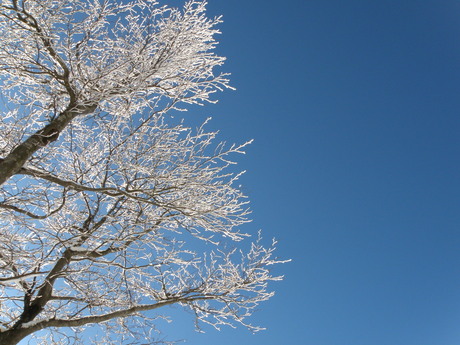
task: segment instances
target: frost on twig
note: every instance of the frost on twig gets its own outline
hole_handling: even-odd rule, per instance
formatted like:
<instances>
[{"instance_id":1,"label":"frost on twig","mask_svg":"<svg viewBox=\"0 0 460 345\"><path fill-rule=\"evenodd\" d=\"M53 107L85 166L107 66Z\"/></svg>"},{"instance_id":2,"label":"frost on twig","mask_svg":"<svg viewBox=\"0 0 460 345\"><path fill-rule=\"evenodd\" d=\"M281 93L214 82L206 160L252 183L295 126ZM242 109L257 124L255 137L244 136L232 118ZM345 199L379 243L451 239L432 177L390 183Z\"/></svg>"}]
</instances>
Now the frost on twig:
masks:
<instances>
[{"instance_id":1,"label":"frost on twig","mask_svg":"<svg viewBox=\"0 0 460 345\"><path fill-rule=\"evenodd\" d=\"M85 340L82 331L97 324L105 330L103 338L93 340L93 344L126 344L140 340L151 342L158 336L152 331L158 318L166 317L165 307L174 304L192 311L199 324L209 324L217 328L241 324L255 331L260 329L247 321L257 305L272 296L267 283L281 278L270 274L271 265L281 262L274 257L274 245L266 249L258 239L244 252L249 235L239 231L249 220L248 200L236 185L241 173L234 171L235 156L243 153L247 144L231 145L216 142L217 133L208 131L205 124L195 129L170 121L168 113L186 109L189 104L201 105L212 102L212 93L229 87L227 75L215 71L225 60L214 53L216 28L221 18L208 19L205 14L206 1L188 1L182 9L170 8L148 0L111 1L107 0L5 0L0 3L0 62L1 102L5 111L0 121L0 344L15 344L29 335L40 336L40 344L56 344L64 338L77 345Z\"/></svg>"}]
</instances>

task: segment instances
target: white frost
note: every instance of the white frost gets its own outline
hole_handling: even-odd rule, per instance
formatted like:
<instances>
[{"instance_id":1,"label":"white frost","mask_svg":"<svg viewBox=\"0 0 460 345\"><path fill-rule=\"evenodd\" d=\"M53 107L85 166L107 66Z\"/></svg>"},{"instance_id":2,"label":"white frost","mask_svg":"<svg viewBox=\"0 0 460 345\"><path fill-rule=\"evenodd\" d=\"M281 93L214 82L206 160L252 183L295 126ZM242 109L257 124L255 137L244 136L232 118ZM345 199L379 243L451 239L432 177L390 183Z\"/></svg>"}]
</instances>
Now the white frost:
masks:
<instances>
[{"instance_id":1,"label":"white frost","mask_svg":"<svg viewBox=\"0 0 460 345\"><path fill-rule=\"evenodd\" d=\"M44 320L42 319L40 320L35 320L22 324L21 328L28 328L32 327L41 322L46 321L48 320Z\"/></svg>"},{"instance_id":2,"label":"white frost","mask_svg":"<svg viewBox=\"0 0 460 345\"><path fill-rule=\"evenodd\" d=\"M76 252L86 252L87 250L86 248L79 246L73 246L69 248L71 251Z\"/></svg>"}]
</instances>

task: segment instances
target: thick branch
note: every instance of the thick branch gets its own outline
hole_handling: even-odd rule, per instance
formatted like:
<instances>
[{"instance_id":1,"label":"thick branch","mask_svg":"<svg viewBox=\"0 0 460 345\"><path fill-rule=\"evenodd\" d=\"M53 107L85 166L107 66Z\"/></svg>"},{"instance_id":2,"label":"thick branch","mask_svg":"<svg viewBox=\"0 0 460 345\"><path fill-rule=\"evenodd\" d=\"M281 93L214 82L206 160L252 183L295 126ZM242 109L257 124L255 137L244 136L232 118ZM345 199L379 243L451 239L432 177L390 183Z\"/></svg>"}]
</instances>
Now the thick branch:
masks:
<instances>
[{"instance_id":1,"label":"thick branch","mask_svg":"<svg viewBox=\"0 0 460 345\"><path fill-rule=\"evenodd\" d=\"M78 115L84 115L95 111L97 104L87 104L89 105L74 106L70 106L46 126L42 129L38 131L23 142L10 152L0 163L0 186L4 183L12 176L18 172L28 160L36 151L54 141L58 138L60 132Z\"/></svg>"},{"instance_id":2,"label":"thick branch","mask_svg":"<svg viewBox=\"0 0 460 345\"><path fill-rule=\"evenodd\" d=\"M40 321L36 323L24 324L18 329L12 329L5 332L0 332L0 345L10 345L17 344L20 340L33 333L41 329L52 327L74 327L83 326L88 324L105 322L117 318L130 316L140 312L153 310L165 306L177 303L189 303L198 300L210 299L212 297L200 296L193 296L191 297L174 297L152 304L136 306L129 308L101 315L99 315L84 317L72 320L54 319Z\"/></svg>"},{"instance_id":3,"label":"thick branch","mask_svg":"<svg viewBox=\"0 0 460 345\"><path fill-rule=\"evenodd\" d=\"M107 321L116 318L129 316L139 312L148 311L153 310L158 308L176 303L188 301L190 299L184 298L172 298L153 304L137 306L101 315L90 316L72 320L53 319L41 322L36 325L38 329L50 327L76 327L81 326L92 323L99 323Z\"/></svg>"},{"instance_id":4,"label":"thick branch","mask_svg":"<svg viewBox=\"0 0 460 345\"><path fill-rule=\"evenodd\" d=\"M179 297L172 297L162 301L152 304L135 306L106 314L83 317L71 320L59 319L53 319L41 321L30 325L24 324L21 328L28 328L32 333L38 330L51 327L75 327L82 326L93 323L102 323L117 318L130 316L139 312L150 311L165 306L177 303L189 303L193 301L212 299L212 296L208 296L198 295L199 296Z\"/></svg>"},{"instance_id":5,"label":"thick branch","mask_svg":"<svg viewBox=\"0 0 460 345\"><path fill-rule=\"evenodd\" d=\"M46 304L51 298L54 284L56 280L60 275L63 269L67 266L71 259L72 254L70 250L66 250L61 258L57 260L56 264L54 266L48 274L43 284L38 291L37 296L33 301L27 300L24 301L24 310L19 319L12 328L15 329L20 328L23 324L34 320L37 315L42 311Z\"/></svg>"}]
</instances>

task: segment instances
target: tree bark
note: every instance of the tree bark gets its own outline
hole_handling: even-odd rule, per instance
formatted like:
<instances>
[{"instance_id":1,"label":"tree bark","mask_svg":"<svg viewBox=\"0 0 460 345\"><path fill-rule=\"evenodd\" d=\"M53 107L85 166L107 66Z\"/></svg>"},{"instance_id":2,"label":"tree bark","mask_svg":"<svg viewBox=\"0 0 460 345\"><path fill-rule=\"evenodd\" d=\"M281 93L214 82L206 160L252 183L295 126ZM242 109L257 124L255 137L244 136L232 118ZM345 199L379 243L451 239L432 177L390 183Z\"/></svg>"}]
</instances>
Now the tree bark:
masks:
<instances>
[{"instance_id":1,"label":"tree bark","mask_svg":"<svg viewBox=\"0 0 460 345\"><path fill-rule=\"evenodd\" d=\"M0 345L15 345L17 344L23 339L35 331L37 330L35 330L27 328L22 328L18 329L11 329L7 331L3 332L0 332Z\"/></svg>"},{"instance_id":2,"label":"tree bark","mask_svg":"<svg viewBox=\"0 0 460 345\"><path fill-rule=\"evenodd\" d=\"M97 107L97 104L88 104L90 105L78 106L70 106L57 117L42 129L36 132L10 152L0 163L0 186L21 169L27 161L36 151L52 142L56 140L61 132L76 116L88 114L94 112Z\"/></svg>"},{"instance_id":3,"label":"tree bark","mask_svg":"<svg viewBox=\"0 0 460 345\"><path fill-rule=\"evenodd\" d=\"M130 308L109 313L101 315L90 316L72 320L64 320L54 319L41 321L36 324L29 327L21 328L22 324L18 324L9 330L4 332L0 332L0 345L16 345L23 339L29 335L41 329L44 329L50 327L77 327L92 323L101 323L116 318L129 316L139 312L152 310L169 305L182 302L188 302L194 300L198 300L209 299L209 297L199 296L194 297L174 297L154 304L134 306Z\"/></svg>"}]
</instances>

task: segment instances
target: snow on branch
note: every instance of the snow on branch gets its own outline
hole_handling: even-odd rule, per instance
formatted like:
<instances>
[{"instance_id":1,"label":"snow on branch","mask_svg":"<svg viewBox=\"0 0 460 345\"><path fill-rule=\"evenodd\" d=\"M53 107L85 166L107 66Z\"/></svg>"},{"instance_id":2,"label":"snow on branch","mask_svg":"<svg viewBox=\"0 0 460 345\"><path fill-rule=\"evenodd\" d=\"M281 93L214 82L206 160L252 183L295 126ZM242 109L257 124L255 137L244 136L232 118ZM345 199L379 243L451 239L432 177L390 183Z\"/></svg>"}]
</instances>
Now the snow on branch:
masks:
<instances>
[{"instance_id":1,"label":"snow on branch","mask_svg":"<svg viewBox=\"0 0 460 345\"><path fill-rule=\"evenodd\" d=\"M274 258L275 243L266 248L259 239L252 243L242 227L251 221L247 198L237 185L242 173L235 168L236 160L250 142L228 145L217 141L218 132L208 131L205 123L195 129L170 116L191 106L215 102L213 93L230 88L227 74L219 71L226 58L215 54L220 17L210 18L206 15L206 1L189 1L180 9L161 5L155 0L2 0L0 4L0 99L4 113L0 118L0 344L16 344L27 336L38 337L39 344L55 344L65 339L76 344L83 342L83 330L96 324L104 328L107 339L93 342L106 344L151 343L155 318L167 315L167 305L175 304L194 313L198 325L208 324L214 327L243 325L254 331L262 329L248 322L257 305L273 296L268 283L282 279L271 272L272 266L285 262Z\"/></svg>"}]
</instances>

